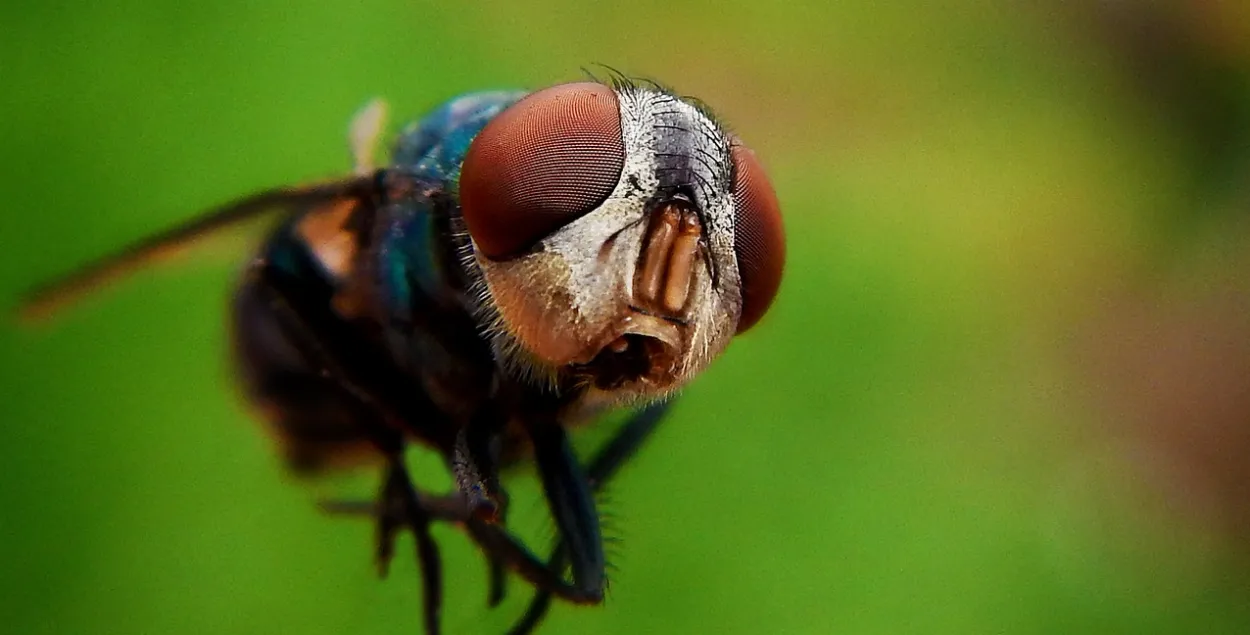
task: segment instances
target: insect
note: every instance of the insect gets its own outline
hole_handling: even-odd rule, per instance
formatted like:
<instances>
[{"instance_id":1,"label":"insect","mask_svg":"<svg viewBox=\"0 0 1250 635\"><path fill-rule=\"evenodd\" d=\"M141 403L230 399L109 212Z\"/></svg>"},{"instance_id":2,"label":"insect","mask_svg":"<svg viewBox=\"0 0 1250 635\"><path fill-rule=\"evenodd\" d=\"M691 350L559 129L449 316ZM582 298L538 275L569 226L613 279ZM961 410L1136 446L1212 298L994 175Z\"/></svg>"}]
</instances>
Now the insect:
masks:
<instances>
[{"instance_id":1,"label":"insect","mask_svg":"<svg viewBox=\"0 0 1250 635\"><path fill-rule=\"evenodd\" d=\"M400 134L385 167L370 165L371 146L381 127L379 110L367 109L352 128L358 170L338 180L265 191L233 202L34 290L25 301L27 313L47 312L112 279L253 220L270 220L267 238L243 271L232 305L234 350L241 387L265 414L288 464L299 473L315 473L366 460L383 467L377 501L324 503L331 512L368 516L377 524L376 562L384 575L401 531L413 532L422 584L424 627L431 634L440 632L443 564L429 528L436 522L456 523L480 548L491 570L489 605L501 602L510 573L532 584L537 592L512 632L527 633L541 621L553 597L583 605L603 602L606 583L604 550L593 495L635 453L660 422L668 399L764 315L779 288L786 249L778 199L759 161L699 103L658 85L619 78L556 85L536 92L477 92L451 99ZM500 471L526 460L535 464L559 538L548 558L541 558L507 530L507 498ZM406 469L403 450L410 444L424 445L444 459L455 478L456 490L440 496L419 490ZM569 431L617 407L637 409L613 438L584 462L570 446Z\"/></svg>"}]
</instances>

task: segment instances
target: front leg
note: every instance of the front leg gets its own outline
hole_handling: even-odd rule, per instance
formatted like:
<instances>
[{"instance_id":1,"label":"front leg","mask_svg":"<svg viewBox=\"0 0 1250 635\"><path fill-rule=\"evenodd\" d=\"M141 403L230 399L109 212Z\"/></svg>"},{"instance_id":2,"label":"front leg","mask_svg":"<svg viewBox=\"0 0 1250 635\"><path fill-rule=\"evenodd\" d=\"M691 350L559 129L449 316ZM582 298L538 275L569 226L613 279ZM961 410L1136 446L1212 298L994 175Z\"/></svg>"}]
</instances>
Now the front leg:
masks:
<instances>
[{"instance_id":1,"label":"front leg","mask_svg":"<svg viewBox=\"0 0 1250 635\"><path fill-rule=\"evenodd\" d=\"M658 402L635 413L616 434L613 438L600 448L589 462L586 472L593 490L598 493L639 450L645 441L651 437L669 408L669 402ZM528 635L542 621L550 607L553 594L549 589L539 588L532 599L525 613L509 632L509 635ZM569 553L561 539L553 549L548 560L548 569L562 572L567 565Z\"/></svg>"},{"instance_id":2,"label":"front leg","mask_svg":"<svg viewBox=\"0 0 1250 635\"><path fill-rule=\"evenodd\" d=\"M561 542L565 545L572 571L573 586L585 603L601 603L606 585L606 565L599 517L592 494L590 482L575 454L564 428L551 420L541 419L529 425L529 434L534 447L535 459L550 511L556 522Z\"/></svg>"},{"instance_id":3,"label":"front leg","mask_svg":"<svg viewBox=\"0 0 1250 635\"><path fill-rule=\"evenodd\" d=\"M500 425L503 419L494 407L488 407L457 435L451 466L458 490L464 497L470 514L484 522L505 526L508 498L499 481ZM488 566L489 582L487 605L492 608L499 605L505 597L507 584L506 565L500 558L489 552L485 552Z\"/></svg>"},{"instance_id":4,"label":"front leg","mask_svg":"<svg viewBox=\"0 0 1250 635\"><path fill-rule=\"evenodd\" d=\"M516 635L528 634L546 614L553 596L578 604L599 603L603 598L603 588L584 584L587 570L594 573L593 558L582 558L583 584L566 582L563 573L570 560L563 533L548 561L544 562L501 526L470 513L459 494L448 497L422 498L421 504L431 518L460 524L486 556L494 572L502 565L538 589L525 614L509 633ZM667 403L659 403L638 411L610 441L598 450L588 465L583 483L594 491L600 490L637 451L656 429L668 407ZM322 505L329 512L345 515L378 517L383 511L376 504L365 502L327 502ZM565 483L555 483L558 492L552 500L566 501L552 504L554 513L568 514L577 507L566 502L579 500L574 488ZM502 579L492 573L492 605L500 598ZM549 439L542 444L566 457L572 457L564 442L551 444ZM546 469L553 474L569 471L562 458L553 465L549 462ZM571 534L577 534L577 513L572 513L574 520ZM584 531L579 539L585 542ZM597 516L593 526L597 530Z\"/></svg>"},{"instance_id":5,"label":"front leg","mask_svg":"<svg viewBox=\"0 0 1250 635\"><path fill-rule=\"evenodd\" d=\"M543 619L554 597L581 604L602 602L602 588L587 590L585 584L569 584L562 575L571 558L565 532L561 529L561 536L546 563L540 560L505 532L481 522L470 522L465 524L470 536L493 558L505 562L516 573L538 589L525 614L510 631L511 635L526 635ZM607 443L598 449L587 465L583 482L594 492L599 492L639 450L654 433L669 408L670 402L659 402L637 411ZM572 512L576 507L555 501L576 501L575 489L566 484L558 486L566 491L550 499L554 515L557 508ZM583 571L594 571L593 559L582 556ZM549 463L548 469L557 474L564 468ZM572 457L571 451L559 450L566 457ZM550 444L549 448L560 449L558 444ZM578 513L571 513L576 523ZM575 524L572 534L578 531Z\"/></svg>"},{"instance_id":6,"label":"front leg","mask_svg":"<svg viewBox=\"0 0 1250 635\"><path fill-rule=\"evenodd\" d=\"M562 543L566 545L572 572L571 584L563 578L563 566L553 567L542 561L513 536L491 520L478 515L465 523L469 534L482 548L492 565L492 587L500 583L497 571L501 563L535 586L574 603L597 604L602 602L606 585L606 563L598 514L592 492L592 486L570 443L565 429L557 420L559 400L547 395L528 397L512 393L533 448L535 461L550 511L556 523ZM492 588L492 602L498 597L498 588Z\"/></svg>"}]
</instances>

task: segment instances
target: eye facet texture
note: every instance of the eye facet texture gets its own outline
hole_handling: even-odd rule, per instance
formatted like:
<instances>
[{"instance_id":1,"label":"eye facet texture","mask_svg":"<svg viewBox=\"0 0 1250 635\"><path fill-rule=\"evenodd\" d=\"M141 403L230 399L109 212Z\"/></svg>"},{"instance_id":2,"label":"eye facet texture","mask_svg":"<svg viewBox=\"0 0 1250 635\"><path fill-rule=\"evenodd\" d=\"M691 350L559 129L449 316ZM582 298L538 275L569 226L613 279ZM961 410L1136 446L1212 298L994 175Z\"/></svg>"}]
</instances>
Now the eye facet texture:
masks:
<instances>
[{"instance_id":1,"label":"eye facet texture","mask_svg":"<svg viewBox=\"0 0 1250 635\"><path fill-rule=\"evenodd\" d=\"M735 245L742 292L742 310L737 329L740 334L753 326L766 312L778 291L785 260L785 236L777 196L762 166L752 152L744 146L734 145L732 149L735 176L733 190L735 209Z\"/></svg>"},{"instance_id":2,"label":"eye facet texture","mask_svg":"<svg viewBox=\"0 0 1250 635\"><path fill-rule=\"evenodd\" d=\"M472 142L463 164L459 185L461 209L469 231L479 250L488 258L499 260L519 256L546 236L598 207L611 193L619 180L625 157L617 97L610 87L590 82L559 85L530 94L492 119Z\"/></svg>"}]
</instances>

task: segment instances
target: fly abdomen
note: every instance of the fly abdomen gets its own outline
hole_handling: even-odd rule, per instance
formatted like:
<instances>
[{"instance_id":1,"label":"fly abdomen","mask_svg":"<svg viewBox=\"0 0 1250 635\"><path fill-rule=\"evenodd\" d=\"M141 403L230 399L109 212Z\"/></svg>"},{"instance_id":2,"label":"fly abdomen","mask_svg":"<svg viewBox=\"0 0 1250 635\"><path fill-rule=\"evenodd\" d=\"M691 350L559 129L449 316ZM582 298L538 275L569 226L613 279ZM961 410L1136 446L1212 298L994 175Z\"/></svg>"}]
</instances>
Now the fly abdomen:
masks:
<instances>
[{"instance_id":1,"label":"fly abdomen","mask_svg":"<svg viewBox=\"0 0 1250 635\"><path fill-rule=\"evenodd\" d=\"M282 229L273 236L260 259L249 269L233 301L233 340L237 372L247 398L259 408L278 439L286 461L297 473L353 464L374 454L367 422L376 415L319 366L314 353L283 311L301 311L303 319L336 320L332 306L335 289L300 241L293 240L289 231ZM289 291L285 298L279 298L271 286L274 277L284 280Z\"/></svg>"}]
</instances>

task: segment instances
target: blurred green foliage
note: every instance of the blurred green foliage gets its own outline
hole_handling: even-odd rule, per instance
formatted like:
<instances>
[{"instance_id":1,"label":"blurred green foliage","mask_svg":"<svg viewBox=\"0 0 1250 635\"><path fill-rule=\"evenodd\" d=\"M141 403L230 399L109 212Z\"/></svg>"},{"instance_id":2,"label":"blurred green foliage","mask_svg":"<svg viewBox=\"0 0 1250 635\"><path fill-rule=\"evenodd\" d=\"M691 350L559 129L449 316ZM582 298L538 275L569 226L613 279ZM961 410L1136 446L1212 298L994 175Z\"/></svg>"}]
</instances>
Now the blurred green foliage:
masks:
<instances>
[{"instance_id":1,"label":"blurred green foliage","mask_svg":"<svg viewBox=\"0 0 1250 635\"><path fill-rule=\"evenodd\" d=\"M178 3L126 0L112 3L5 2L0 8L0 239L0 301L12 307L21 289L240 193L347 170L346 119L369 98L384 95L401 122L460 92L489 87L536 87L580 77L580 68L597 62L664 81L713 105L769 166L787 215L790 255L782 295L768 319L686 392L671 421L611 490L616 565L610 599L603 609L557 607L544 633L1239 633L1250 620L1250 586L1228 541L1151 494L1101 439L1100 415L1065 353L1101 296L1186 251L1177 227L1220 233L1201 209L1236 210L1247 141L1233 125L1220 154L1226 179L1214 186L1198 178L1191 133L1121 59L1133 54L1052 3L684 2L579 3L527 2ZM287 477L230 382L223 307L244 252L137 276L45 328L0 326L0 630L13 633L415 633L419 629L417 580L407 543L389 581L375 581L370 564L371 526L319 516L311 503L319 494L371 491L372 474L306 486ZM502 632L529 594L518 582L504 608L486 612L483 562L462 537L443 527L448 633ZM1244 122L1246 53L1218 46L1228 121ZM515 499L519 525L537 537L550 533L534 485L521 476ZM426 484L449 486L435 462L418 454Z\"/></svg>"}]
</instances>

